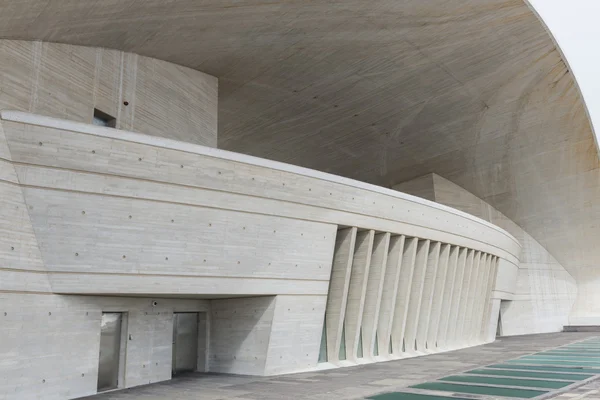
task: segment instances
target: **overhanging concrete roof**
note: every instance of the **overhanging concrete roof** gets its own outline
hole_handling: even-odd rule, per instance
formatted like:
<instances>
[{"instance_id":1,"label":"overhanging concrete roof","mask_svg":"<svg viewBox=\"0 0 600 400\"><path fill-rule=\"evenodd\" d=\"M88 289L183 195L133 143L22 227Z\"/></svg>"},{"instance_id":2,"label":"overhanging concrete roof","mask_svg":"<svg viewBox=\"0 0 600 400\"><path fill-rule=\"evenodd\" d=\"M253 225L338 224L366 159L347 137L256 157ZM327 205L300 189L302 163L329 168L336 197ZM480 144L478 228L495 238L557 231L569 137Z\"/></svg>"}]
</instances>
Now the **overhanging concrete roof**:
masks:
<instances>
[{"instance_id":1,"label":"overhanging concrete roof","mask_svg":"<svg viewBox=\"0 0 600 400\"><path fill-rule=\"evenodd\" d=\"M163 0L0 0L0 38L31 39L116 48L193 67L219 77L219 144L221 148L313 168L386 186L434 171L484 199L535 236L572 274L580 267L594 267L600 251L590 239L600 235L600 178L597 151L584 106L573 78L543 25L522 0L342 0L287 1Z\"/></svg>"}]
</instances>

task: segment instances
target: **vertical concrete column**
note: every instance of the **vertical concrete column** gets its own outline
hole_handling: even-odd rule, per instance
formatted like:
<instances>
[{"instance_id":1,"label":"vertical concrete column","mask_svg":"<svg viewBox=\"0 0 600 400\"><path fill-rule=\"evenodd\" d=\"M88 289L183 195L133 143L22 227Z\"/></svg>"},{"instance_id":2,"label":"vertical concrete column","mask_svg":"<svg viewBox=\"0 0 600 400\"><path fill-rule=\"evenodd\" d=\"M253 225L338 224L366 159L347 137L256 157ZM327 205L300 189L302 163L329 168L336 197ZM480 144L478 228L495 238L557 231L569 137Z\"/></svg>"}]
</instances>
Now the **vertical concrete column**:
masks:
<instances>
[{"instance_id":1,"label":"vertical concrete column","mask_svg":"<svg viewBox=\"0 0 600 400\"><path fill-rule=\"evenodd\" d=\"M383 285L379 317L377 325L377 335L379 355L382 357L388 357L392 354L391 347L391 335L394 319L398 289L403 257L403 251L405 243L405 235L391 237L388 252L387 263Z\"/></svg>"},{"instance_id":2,"label":"vertical concrete column","mask_svg":"<svg viewBox=\"0 0 600 400\"><path fill-rule=\"evenodd\" d=\"M487 339L488 323L490 316L493 298L492 294L494 289L498 262L498 257L492 256L490 260L489 273L488 279L486 283L486 297L482 319L481 339L485 344ZM494 338L495 336L495 330L494 332Z\"/></svg>"},{"instance_id":3,"label":"vertical concrete column","mask_svg":"<svg viewBox=\"0 0 600 400\"><path fill-rule=\"evenodd\" d=\"M471 301L469 301L469 305L467 318L467 322L465 338L466 342L469 346L473 344L473 338L475 335L475 330L478 301L480 301L479 297L481 286L481 279L483 275L483 269L487 255L484 253L479 253L479 257L475 257L474 268L474 274L472 277Z\"/></svg>"},{"instance_id":4,"label":"vertical concrete column","mask_svg":"<svg viewBox=\"0 0 600 400\"><path fill-rule=\"evenodd\" d=\"M467 300L467 305L466 309L462 335L462 342L463 346L468 346L472 333L472 329L474 304L476 300L477 287L480 270L480 265L483 254L478 251L476 251L473 259L472 270L469 286Z\"/></svg>"},{"instance_id":5,"label":"vertical concrete column","mask_svg":"<svg viewBox=\"0 0 600 400\"><path fill-rule=\"evenodd\" d=\"M490 317L488 323L488 329L486 333L486 338L485 343L489 343L494 341L496 337L501 310L501 299L497 298L492 298L490 304Z\"/></svg>"},{"instance_id":6,"label":"vertical concrete column","mask_svg":"<svg viewBox=\"0 0 600 400\"><path fill-rule=\"evenodd\" d=\"M438 265L434 288L433 291L430 322L426 333L427 339L426 343L428 352L433 352L437 351L438 345L438 334L444 298L444 290L446 285L449 285L448 278L448 269L451 245L447 244L442 244L440 249Z\"/></svg>"},{"instance_id":7,"label":"vertical concrete column","mask_svg":"<svg viewBox=\"0 0 600 400\"><path fill-rule=\"evenodd\" d=\"M392 338L392 349L394 357L400 357L404 350L403 349L405 341L406 327L408 316L408 309L412 287L418 244L419 240L416 238L406 238L403 250L398 288L395 300L395 307L393 319L391 336Z\"/></svg>"},{"instance_id":8,"label":"vertical concrete column","mask_svg":"<svg viewBox=\"0 0 600 400\"><path fill-rule=\"evenodd\" d=\"M482 339L484 343L488 343L494 341L497 327L498 317L500 310L500 299L496 299L492 298L492 294L495 287L497 277L499 260L499 257L494 257L491 262L490 275L487 284L487 297L485 309L485 313L483 318Z\"/></svg>"},{"instance_id":9,"label":"vertical concrete column","mask_svg":"<svg viewBox=\"0 0 600 400\"><path fill-rule=\"evenodd\" d=\"M417 341L417 351L421 353L428 352L427 334L429 327L432 322L432 308L435 284L438 271L439 258L441 246L441 242L431 242L429 249L423 286L418 321L416 341Z\"/></svg>"},{"instance_id":10,"label":"vertical concrete column","mask_svg":"<svg viewBox=\"0 0 600 400\"><path fill-rule=\"evenodd\" d=\"M469 271L466 270L469 251L465 248L460 248L457 263L455 278L454 292L452 296L451 309L449 319L446 344L446 348L450 349L454 349L458 347L458 318L461 308L462 300L465 290L465 277Z\"/></svg>"},{"instance_id":11,"label":"vertical concrete column","mask_svg":"<svg viewBox=\"0 0 600 400\"><path fill-rule=\"evenodd\" d=\"M486 253L484 259L482 260L480 277L478 287L477 300L475 304L475 308L473 328L473 333L471 337L471 344L476 345L482 343L481 332L483 321L483 315L487 300L487 293L489 276L492 256Z\"/></svg>"},{"instance_id":12,"label":"vertical concrete column","mask_svg":"<svg viewBox=\"0 0 600 400\"><path fill-rule=\"evenodd\" d=\"M325 320L326 326L327 352L328 362L334 362L339 361L339 352L345 315L354 251L357 232L357 227L339 230L337 234L334 252L326 309L326 316Z\"/></svg>"},{"instance_id":13,"label":"vertical concrete column","mask_svg":"<svg viewBox=\"0 0 600 400\"><path fill-rule=\"evenodd\" d=\"M419 240L417 246L417 250L414 269L412 286L410 291L405 332L405 344L404 353L409 354L415 354L417 350L417 334L420 311L428 261L430 242L429 240Z\"/></svg>"},{"instance_id":14,"label":"vertical concrete column","mask_svg":"<svg viewBox=\"0 0 600 400\"><path fill-rule=\"evenodd\" d=\"M460 348L464 347L464 327L466 320L467 305L470 293L469 291L473 267L475 251L468 248L467 255L464 274L463 273L462 289L461 293L458 313L456 321L456 334L454 348Z\"/></svg>"},{"instance_id":15,"label":"vertical concrete column","mask_svg":"<svg viewBox=\"0 0 600 400\"><path fill-rule=\"evenodd\" d=\"M440 309L441 315L436 340L438 348L442 350L446 349L449 341L449 323L453 308L453 304L457 301L455 298L460 286L456 281L457 277L459 253L459 246L451 246L448 258L446 280L443 293L443 297Z\"/></svg>"},{"instance_id":16,"label":"vertical concrete column","mask_svg":"<svg viewBox=\"0 0 600 400\"><path fill-rule=\"evenodd\" d=\"M390 233L381 233L375 235L369 273L362 320L363 346L363 352L364 358L371 359L380 352L379 346L377 346L377 354L374 351L377 337L378 337L377 331L384 280L387 264L388 252L390 241Z\"/></svg>"},{"instance_id":17,"label":"vertical concrete column","mask_svg":"<svg viewBox=\"0 0 600 400\"><path fill-rule=\"evenodd\" d=\"M355 249L348 293L348 298L346 306L345 325L345 339L347 360L356 362L359 355L359 343L361 342L362 320L364 306L373 246L374 238L374 230L362 231L357 233Z\"/></svg>"}]
</instances>

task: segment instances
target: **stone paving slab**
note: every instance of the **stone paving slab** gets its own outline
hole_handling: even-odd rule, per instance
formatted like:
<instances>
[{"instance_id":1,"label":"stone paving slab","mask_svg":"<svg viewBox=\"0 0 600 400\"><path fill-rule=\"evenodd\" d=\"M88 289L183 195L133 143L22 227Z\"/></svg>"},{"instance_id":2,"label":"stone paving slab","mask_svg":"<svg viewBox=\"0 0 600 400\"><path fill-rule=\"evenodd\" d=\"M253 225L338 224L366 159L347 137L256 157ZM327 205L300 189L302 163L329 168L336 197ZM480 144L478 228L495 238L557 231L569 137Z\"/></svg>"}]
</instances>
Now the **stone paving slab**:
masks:
<instances>
[{"instance_id":1,"label":"stone paving slab","mask_svg":"<svg viewBox=\"0 0 600 400\"><path fill-rule=\"evenodd\" d=\"M86 397L86 400L269 400L295 399L302 400L344 400L363 399L372 395L392 391L457 373L570 343L598 335L593 332L572 332L521 336L501 338L490 344L459 350L414 358L329 370L270 377L253 377L196 373L172 380L144 386ZM595 381L573 391L574 396L568 396L571 392L562 394L555 398L562 400L572 400L578 398L589 400L600 400L600 382Z\"/></svg>"}]
</instances>

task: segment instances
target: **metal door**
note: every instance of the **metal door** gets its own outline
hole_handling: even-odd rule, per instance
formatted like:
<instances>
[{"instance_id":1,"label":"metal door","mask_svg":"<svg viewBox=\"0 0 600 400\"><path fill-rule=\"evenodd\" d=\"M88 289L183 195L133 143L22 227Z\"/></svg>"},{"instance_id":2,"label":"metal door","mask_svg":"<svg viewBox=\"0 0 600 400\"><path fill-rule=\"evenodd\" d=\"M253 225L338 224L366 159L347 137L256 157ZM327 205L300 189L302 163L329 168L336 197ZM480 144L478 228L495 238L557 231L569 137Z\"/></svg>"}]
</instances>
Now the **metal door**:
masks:
<instances>
[{"instance_id":1,"label":"metal door","mask_svg":"<svg viewBox=\"0 0 600 400\"><path fill-rule=\"evenodd\" d=\"M195 371L197 367L198 349L198 313L175 313L173 327L173 341L172 370L173 374L189 371Z\"/></svg>"},{"instance_id":2,"label":"metal door","mask_svg":"<svg viewBox=\"0 0 600 400\"><path fill-rule=\"evenodd\" d=\"M121 337L122 313L103 313L101 321L100 351L99 356L98 381L97 388L98 392L118 388L118 379Z\"/></svg>"}]
</instances>

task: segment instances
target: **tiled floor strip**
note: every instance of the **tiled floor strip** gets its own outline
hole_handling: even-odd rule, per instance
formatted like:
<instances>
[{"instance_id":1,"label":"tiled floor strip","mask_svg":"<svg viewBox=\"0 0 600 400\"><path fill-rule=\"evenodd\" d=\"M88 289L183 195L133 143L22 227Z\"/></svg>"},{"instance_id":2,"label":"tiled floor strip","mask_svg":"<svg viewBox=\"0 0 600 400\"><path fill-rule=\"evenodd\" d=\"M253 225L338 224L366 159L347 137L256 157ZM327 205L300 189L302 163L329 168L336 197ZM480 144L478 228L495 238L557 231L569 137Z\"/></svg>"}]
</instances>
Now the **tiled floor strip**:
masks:
<instances>
[{"instance_id":1,"label":"tiled floor strip","mask_svg":"<svg viewBox=\"0 0 600 400\"><path fill-rule=\"evenodd\" d=\"M470 397L474 395L497 397L519 398L526 399L551 396L555 391L557 395L566 389L586 383L600 377L600 338L595 337L562 346L556 348L522 356L505 362L501 364L495 364L457 374L444 377L432 382L428 382L410 386L406 391L392 393L371 397L378 400L407 399L420 394L419 400L440 400L439 396L428 393L436 393L445 394L454 398L462 394Z\"/></svg>"}]
</instances>

